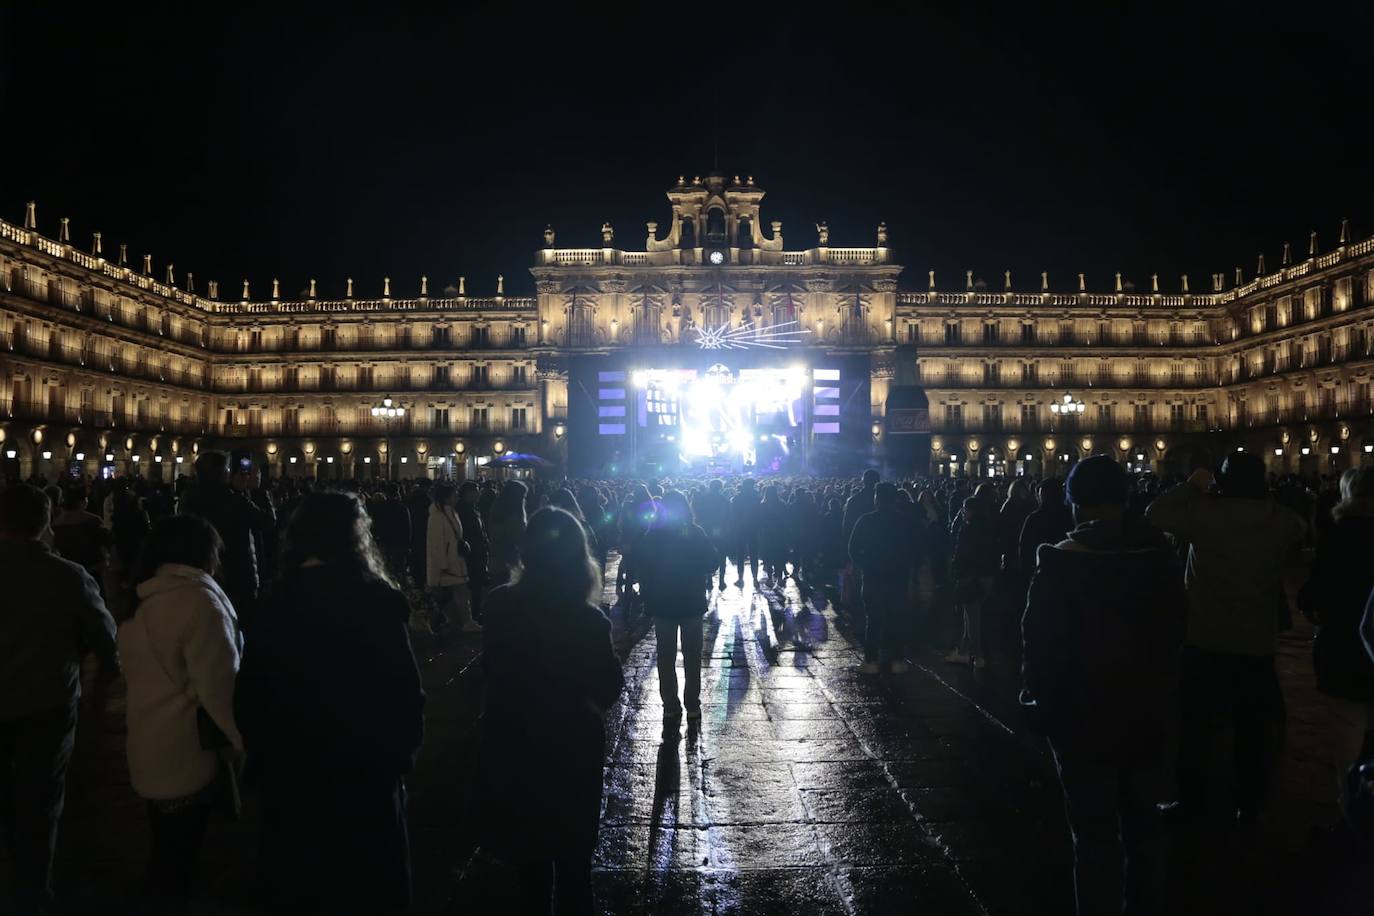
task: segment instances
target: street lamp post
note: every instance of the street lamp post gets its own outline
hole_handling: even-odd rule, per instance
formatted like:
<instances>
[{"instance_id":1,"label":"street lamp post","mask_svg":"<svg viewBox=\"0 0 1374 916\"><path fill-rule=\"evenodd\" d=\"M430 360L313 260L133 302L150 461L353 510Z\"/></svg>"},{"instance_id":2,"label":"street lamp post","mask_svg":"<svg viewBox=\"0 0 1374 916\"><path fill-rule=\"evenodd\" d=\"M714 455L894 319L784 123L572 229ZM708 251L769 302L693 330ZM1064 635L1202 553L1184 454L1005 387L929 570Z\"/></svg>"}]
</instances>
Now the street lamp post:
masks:
<instances>
[{"instance_id":1,"label":"street lamp post","mask_svg":"<svg viewBox=\"0 0 1374 916\"><path fill-rule=\"evenodd\" d=\"M1075 398L1071 393L1066 392L1060 401L1050 403L1050 411L1053 416L1073 417L1084 413L1086 409L1085 402Z\"/></svg>"},{"instance_id":2,"label":"street lamp post","mask_svg":"<svg viewBox=\"0 0 1374 916\"><path fill-rule=\"evenodd\" d=\"M382 419L385 433L384 442L386 449L386 479L394 479L392 472L392 450L390 442L390 422L395 419L404 418L407 410L394 401L390 396L385 396L380 403L371 408L371 416Z\"/></svg>"}]
</instances>

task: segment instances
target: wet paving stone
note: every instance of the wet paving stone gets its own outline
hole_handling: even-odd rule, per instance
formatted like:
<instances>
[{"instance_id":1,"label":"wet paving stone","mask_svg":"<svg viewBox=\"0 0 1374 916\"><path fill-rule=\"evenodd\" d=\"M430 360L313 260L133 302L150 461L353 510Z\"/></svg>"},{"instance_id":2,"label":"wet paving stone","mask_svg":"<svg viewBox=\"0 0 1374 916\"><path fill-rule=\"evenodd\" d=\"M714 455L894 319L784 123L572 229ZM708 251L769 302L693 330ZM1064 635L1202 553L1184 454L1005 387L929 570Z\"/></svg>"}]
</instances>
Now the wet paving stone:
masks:
<instances>
[{"instance_id":1,"label":"wet paving stone","mask_svg":"<svg viewBox=\"0 0 1374 916\"><path fill-rule=\"evenodd\" d=\"M722 869L758 869L792 867L815 867L821 860L821 851L816 832L811 824L803 822L761 825L723 825L709 829L709 838L712 849L711 865Z\"/></svg>"},{"instance_id":2,"label":"wet paving stone","mask_svg":"<svg viewBox=\"0 0 1374 916\"><path fill-rule=\"evenodd\" d=\"M864 866L893 865L909 865L915 863L940 864L944 859L943 849L931 840L923 826L914 823L897 821L893 823L817 823L815 827L822 849L828 860L841 865Z\"/></svg>"},{"instance_id":3,"label":"wet paving stone","mask_svg":"<svg viewBox=\"0 0 1374 916\"><path fill-rule=\"evenodd\" d=\"M791 581L781 593L754 594L750 585L714 593L705 633L701 722L664 725L651 632L628 651L627 692L609 716L603 824L594 859L594 885L602 913L765 914L977 913L979 895L957 874L962 837L935 834L927 821L955 824L983 815L989 804L975 796L983 772L971 748L988 739L990 727L978 709L919 671L900 677L868 677L857 672L863 656L824 600L804 602Z\"/></svg>"},{"instance_id":4,"label":"wet paving stone","mask_svg":"<svg viewBox=\"0 0 1374 916\"><path fill-rule=\"evenodd\" d=\"M880 867L849 869L844 876L851 889L850 899L854 912L882 916L925 913L947 916L977 916L981 909L969 889L953 869L937 866L884 866ZM1068 913L1072 910L1032 910L1027 912Z\"/></svg>"},{"instance_id":5,"label":"wet paving stone","mask_svg":"<svg viewBox=\"0 0 1374 916\"><path fill-rule=\"evenodd\" d=\"M877 823L904 822L913 820L910 809L897 790L887 787L874 790L862 790L849 788L834 790L803 790L802 795L810 817L817 822L860 822Z\"/></svg>"}]
</instances>

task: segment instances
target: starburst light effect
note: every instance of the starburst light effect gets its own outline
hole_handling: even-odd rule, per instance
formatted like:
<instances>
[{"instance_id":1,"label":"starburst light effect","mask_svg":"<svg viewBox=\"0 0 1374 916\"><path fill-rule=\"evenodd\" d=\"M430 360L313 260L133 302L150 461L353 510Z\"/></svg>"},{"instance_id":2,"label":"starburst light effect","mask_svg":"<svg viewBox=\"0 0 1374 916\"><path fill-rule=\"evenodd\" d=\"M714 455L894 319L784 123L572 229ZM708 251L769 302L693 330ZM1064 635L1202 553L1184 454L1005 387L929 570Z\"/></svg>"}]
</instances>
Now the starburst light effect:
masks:
<instances>
[{"instance_id":1,"label":"starburst light effect","mask_svg":"<svg viewBox=\"0 0 1374 916\"><path fill-rule=\"evenodd\" d=\"M754 348L785 349L789 344L801 343L802 336L812 332L800 328L797 320L786 323L756 327L752 324L733 328L728 325L712 328L696 327L697 343L703 349L745 349Z\"/></svg>"}]
</instances>

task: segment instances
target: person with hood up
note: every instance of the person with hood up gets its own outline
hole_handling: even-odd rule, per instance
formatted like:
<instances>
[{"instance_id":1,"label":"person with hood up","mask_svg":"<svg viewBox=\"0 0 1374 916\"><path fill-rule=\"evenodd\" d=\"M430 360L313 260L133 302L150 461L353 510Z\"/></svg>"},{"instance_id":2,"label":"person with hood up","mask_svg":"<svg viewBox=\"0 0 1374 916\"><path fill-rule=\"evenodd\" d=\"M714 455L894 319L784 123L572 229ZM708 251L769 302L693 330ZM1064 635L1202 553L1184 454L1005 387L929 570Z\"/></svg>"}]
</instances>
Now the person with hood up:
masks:
<instances>
[{"instance_id":1,"label":"person with hood up","mask_svg":"<svg viewBox=\"0 0 1374 916\"><path fill-rule=\"evenodd\" d=\"M1022 619L1024 701L1049 739L1061 781L1073 844L1076 899L1079 914L1156 913L1165 852L1157 809L1168 725L1167 702L1177 677L1177 658L1184 638L1187 600L1172 551L1160 532L1128 518L1126 510L1128 480L1123 468L1108 456L1093 456L1074 465L1067 487L1076 525L1064 541L1040 547Z\"/></svg>"}]
</instances>

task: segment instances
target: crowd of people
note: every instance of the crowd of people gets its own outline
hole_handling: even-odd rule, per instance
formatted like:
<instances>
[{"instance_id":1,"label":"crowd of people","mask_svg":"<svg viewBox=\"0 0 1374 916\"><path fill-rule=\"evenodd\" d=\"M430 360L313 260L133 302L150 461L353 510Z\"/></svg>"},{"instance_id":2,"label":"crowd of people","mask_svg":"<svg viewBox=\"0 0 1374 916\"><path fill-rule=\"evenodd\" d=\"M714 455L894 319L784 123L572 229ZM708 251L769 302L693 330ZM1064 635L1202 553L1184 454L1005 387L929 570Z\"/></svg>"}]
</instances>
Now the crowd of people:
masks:
<instances>
[{"instance_id":1,"label":"crowd of people","mask_svg":"<svg viewBox=\"0 0 1374 916\"><path fill-rule=\"evenodd\" d=\"M911 479L886 483L874 469L856 479L679 477L659 480L353 481L266 480L251 462L208 451L173 485L136 478L16 482L0 490L0 572L11 586L0 632L0 799L21 906L42 913L55 896L52 865L80 699L82 658L98 658L94 692L122 671L127 686L128 764L132 791L145 802L152 840L144 887L149 907L183 910L193 890L198 851L215 807L238 811L247 788L260 808L263 903L272 912L392 912L411 899L405 780L424 737L424 695L410 640L417 634L481 640L486 695L476 817L488 848L517 863L526 911L591 912L590 862L597 835L605 736L602 718L623 688L601 580L614 562L614 594L627 616L653 620L665 727L700 720L703 625L714 589L822 590L861 636L863 676L905 676L921 654L1019 682L1025 718L1050 740L1073 836L1079 912L1150 912L1158 903L1164 824L1200 818L1223 804L1243 824L1263 811L1283 733L1284 706L1275 663L1278 634L1292 624L1284 576L1300 548L1315 547L1315 560L1296 607L1318 625L1313 657L1327 721L1334 793L1344 812L1363 791L1358 763L1369 758L1374 669L1365 639L1374 571L1374 467L1326 480L1267 477L1258 457L1239 452L1180 481L1130 475L1104 455L1080 461L1064 480ZM1209 784L1212 734L1225 723L1235 730L1234 787ZM1164 779L1166 735L1180 735L1173 780Z\"/></svg>"}]
</instances>

